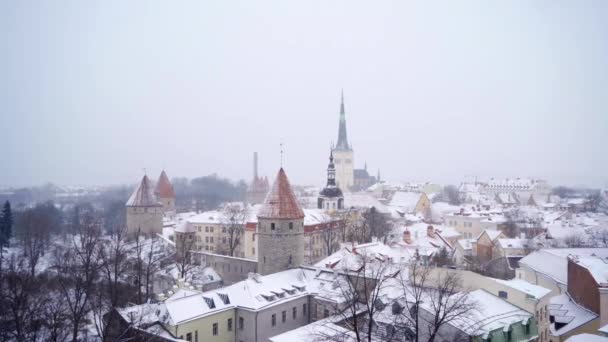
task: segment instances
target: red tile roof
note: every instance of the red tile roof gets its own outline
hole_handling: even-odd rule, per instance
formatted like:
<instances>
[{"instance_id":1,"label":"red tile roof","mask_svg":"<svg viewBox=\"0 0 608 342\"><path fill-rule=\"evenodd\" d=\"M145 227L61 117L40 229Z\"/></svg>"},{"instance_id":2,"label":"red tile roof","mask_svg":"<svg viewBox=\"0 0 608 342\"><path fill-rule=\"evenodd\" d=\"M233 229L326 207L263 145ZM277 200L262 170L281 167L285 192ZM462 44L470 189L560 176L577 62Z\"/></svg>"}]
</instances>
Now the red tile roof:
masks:
<instances>
[{"instance_id":1,"label":"red tile roof","mask_svg":"<svg viewBox=\"0 0 608 342\"><path fill-rule=\"evenodd\" d=\"M257 214L258 218L294 219L300 219L304 218L304 213L298 202L283 168L282 167L279 171L271 190L268 194L263 205Z\"/></svg>"},{"instance_id":2,"label":"red tile roof","mask_svg":"<svg viewBox=\"0 0 608 342\"><path fill-rule=\"evenodd\" d=\"M164 170L161 173L156 186L155 191L154 191L157 197L162 198L175 198L175 195L173 187L166 174Z\"/></svg>"}]
</instances>

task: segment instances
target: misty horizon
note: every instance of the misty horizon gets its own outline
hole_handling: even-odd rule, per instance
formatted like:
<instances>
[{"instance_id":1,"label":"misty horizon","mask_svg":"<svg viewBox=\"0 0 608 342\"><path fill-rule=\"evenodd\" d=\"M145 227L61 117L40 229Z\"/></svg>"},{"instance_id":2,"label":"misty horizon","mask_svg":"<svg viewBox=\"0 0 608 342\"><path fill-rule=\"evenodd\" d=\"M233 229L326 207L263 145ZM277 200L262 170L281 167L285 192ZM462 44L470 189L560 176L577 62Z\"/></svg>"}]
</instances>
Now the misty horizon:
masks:
<instances>
[{"instance_id":1,"label":"misty horizon","mask_svg":"<svg viewBox=\"0 0 608 342\"><path fill-rule=\"evenodd\" d=\"M318 186L324 184L330 146L337 141L340 93L344 89L348 138L355 152L355 168L367 167L372 176L380 170L383 180L459 184L467 175L480 178L544 178L552 185L604 187L608 182L608 157L603 148L608 143L608 32L605 28L608 6L605 2L486 3L473 1L459 4L382 3L371 8L356 2L285 4L279 2L240 4L186 2L178 5L155 2L101 2L91 7L77 1L63 6L25 2L0 3L0 39L9 48L1 56L0 121L6 146L0 173L0 187L32 186L50 182L60 185L135 185L145 172L154 180L163 168L171 178L207 176L214 173L232 180L252 180L252 152L259 152L259 173L273 181L281 164L280 144L284 144L283 164L292 184Z\"/></svg>"}]
</instances>

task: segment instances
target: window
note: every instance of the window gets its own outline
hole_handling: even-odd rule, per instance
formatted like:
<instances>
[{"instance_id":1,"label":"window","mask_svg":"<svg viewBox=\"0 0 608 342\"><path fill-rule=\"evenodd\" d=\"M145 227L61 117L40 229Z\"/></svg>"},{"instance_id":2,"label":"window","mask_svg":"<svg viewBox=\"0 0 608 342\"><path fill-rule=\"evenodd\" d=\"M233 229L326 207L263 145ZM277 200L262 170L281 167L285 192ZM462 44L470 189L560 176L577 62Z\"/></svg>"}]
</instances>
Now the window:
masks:
<instances>
[{"instance_id":1,"label":"window","mask_svg":"<svg viewBox=\"0 0 608 342\"><path fill-rule=\"evenodd\" d=\"M212 330L212 334L213 336L217 336L218 334L218 323L213 323Z\"/></svg>"},{"instance_id":2,"label":"window","mask_svg":"<svg viewBox=\"0 0 608 342\"><path fill-rule=\"evenodd\" d=\"M289 222L289 229L293 229L293 222Z\"/></svg>"},{"instance_id":3,"label":"window","mask_svg":"<svg viewBox=\"0 0 608 342\"><path fill-rule=\"evenodd\" d=\"M226 227L222 227L222 233L226 233Z\"/></svg>"},{"instance_id":4,"label":"window","mask_svg":"<svg viewBox=\"0 0 608 342\"><path fill-rule=\"evenodd\" d=\"M297 309L298 308L294 307L292 309L292 319L294 319L295 320L297 316Z\"/></svg>"},{"instance_id":5,"label":"window","mask_svg":"<svg viewBox=\"0 0 608 342\"><path fill-rule=\"evenodd\" d=\"M197 228L198 232L201 232L202 230L200 226L198 227Z\"/></svg>"},{"instance_id":6,"label":"window","mask_svg":"<svg viewBox=\"0 0 608 342\"><path fill-rule=\"evenodd\" d=\"M195 342L198 342L198 330L196 330L195 333Z\"/></svg>"},{"instance_id":7,"label":"window","mask_svg":"<svg viewBox=\"0 0 608 342\"><path fill-rule=\"evenodd\" d=\"M244 328L244 321L243 317L239 317L239 330L243 330Z\"/></svg>"},{"instance_id":8,"label":"window","mask_svg":"<svg viewBox=\"0 0 608 342\"><path fill-rule=\"evenodd\" d=\"M508 297L508 293L505 291L500 291L498 292L499 298L507 299Z\"/></svg>"},{"instance_id":9,"label":"window","mask_svg":"<svg viewBox=\"0 0 608 342\"><path fill-rule=\"evenodd\" d=\"M213 237L214 236L210 237L210 243L213 243Z\"/></svg>"},{"instance_id":10,"label":"window","mask_svg":"<svg viewBox=\"0 0 608 342\"><path fill-rule=\"evenodd\" d=\"M325 318L329 317L330 313L328 309L324 309L324 318Z\"/></svg>"},{"instance_id":11,"label":"window","mask_svg":"<svg viewBox=\"0 0 608 342\"><path fill-rule=\"evenodd\" d=\"M272 327L276 326L276 314L272 314L271 319L271 325Z\"/></svg>"},{"instance_id":12,"label":"window","mask_svg":"<svg viewBox=\"0 0 608 342\"><path fill-rule=\"evenodd\" d=\"M307 313L307 304L303 304L303 315L305 316Z\"/></svg>"},{"instance_id":13,"label":"window","mask_svg":"<svg viewBox=\"0 0 608 342\"><path fill-rule=\"evenodd\" d=\"M286 321L286 311L282 311L282 323L285 323Z\"/></svg>"},{"instance_id":14,"label":"window","mask_svg":"<svg viewBox=\"0 0 608 342\"><path fill-rule=\"evenodd\" d=\"M256 233L252 234L252 241L255 241L255 234Z\"/></svg>"},{"instance_id":15,"label":"window","mask_svg":"<svg viewBox=\"0 0 608 342\"><path fill-rule=\"evenodd\" d=\"M207 225L205 228L205 232L209 232L209 228Z\"/></svg>"},{"instance_id":16,"label":"window","mask_svg":"<svg viewBox=\"0 0 608 342\"><path fill-rule=\"evenodd\" d=\"M214 229L214 227L210 227L210 232L213 233Z\"/></svg>"},{"instance_id":17,"label":"window","mask_svg":"<svg viewBox=\"0 0 608 342\"><path fill-rule=\"evenodd\" d=\"M192 333L187 333L186 336L186 340L188 341L192 341Z\"/></svg>"},{"instance_id":18,"label":"window","mask_svg":"<svg viewBox=\"0 0 608 342\"><path fill-rule=\"evenodd\" d=\"M292 255L289 255L289 265L293 264L292 263Z\"/></svg>"},{"instance_id":19,"label":"window","mask_svg":"<svg viewBox=\"0 0 608 342\"><path fill-rule=\"evenodd\" d=\"M227 331L232 331L232 318L229 318L227 321Z\"/></svg>"},{"instance_id":20,"label":"window","mask_svg":"<svg viewBox=\"0 0 608 342\"><path fill-rule=\"evenodd\" d=\"M271 223L271 230L275 230L275 223Z\"/></svg>"}]
</instances>

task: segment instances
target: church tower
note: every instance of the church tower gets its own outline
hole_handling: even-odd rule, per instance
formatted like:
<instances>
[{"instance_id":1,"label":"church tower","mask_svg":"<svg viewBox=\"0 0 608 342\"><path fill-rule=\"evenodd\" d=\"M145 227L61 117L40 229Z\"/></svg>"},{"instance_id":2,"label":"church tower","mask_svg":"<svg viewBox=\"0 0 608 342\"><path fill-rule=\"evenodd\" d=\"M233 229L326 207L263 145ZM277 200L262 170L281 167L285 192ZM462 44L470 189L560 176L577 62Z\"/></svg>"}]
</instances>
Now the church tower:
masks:
<instances>
[{"instance_id":1,"label":"church tower","mask_svg":"<svg viewBox=\"0 0 608 342\"><path fill-rule=\"evenodd\" d=\"M335 178L336 174L335 166L333 160L333 151L330 151L330 161L328 165L327 172L327 182L326 186L320 193L318 199L318 209L323 209L329 212L334 212L334 211L343 209L344 205L344 198L343 194L341 190L336 184Z\"/></svg>"},{"instance_id":2,"label":"church tower","mask_svg":"<svg viewBox=\"0 0 608 342\"><path fill-rule=\"evenodd\" d=\"M145 235L162 233L163 223L163 206L154 193L151 182L145 174L139 185L134 191L126 203L126 218L127 234L132 235L138 232Z\"/></svg>"},{"instance_id":3,"label":"church tower","mask_svg":"<svg viewBox=\"0 0 608 342\"><path fill-rule=\"evenodd\" d=\"M265 275L301 266L304 258L304 213L298 202L282 167L278 173L271 190L257 214L258 222L257 232L258 238L258 273Z\"/></svg>"},{"instance_id":4,"label":"church tower","mask_svg":"<svg viewBox=\"0 0 608 342\"><path fill-rule=\"evenodd\" d=\"M351 145L348 144L345 114L344 97L342 92L341 100L338 139L337 143L333 150L333 153L336 171L336 185L341 189L348 192L354 183L354 153Z\"/></svg>"}]
</instances>

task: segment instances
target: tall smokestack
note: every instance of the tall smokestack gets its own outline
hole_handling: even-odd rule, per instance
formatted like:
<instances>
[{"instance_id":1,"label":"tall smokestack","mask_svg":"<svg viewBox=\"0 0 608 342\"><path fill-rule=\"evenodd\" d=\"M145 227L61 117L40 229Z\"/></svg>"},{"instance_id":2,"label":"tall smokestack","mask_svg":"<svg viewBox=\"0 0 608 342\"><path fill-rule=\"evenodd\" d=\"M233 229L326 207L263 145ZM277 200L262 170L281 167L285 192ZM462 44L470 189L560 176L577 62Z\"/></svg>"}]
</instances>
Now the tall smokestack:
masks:
<instances>
[{"instance_id":1,"label":"tall smokestack","mask_svg":"<svg viewBox=\"0 0 608 342\"><path fill-rule=\"evenodd\" d=\"M258 179L258 156L257 152L254 152L253 157L253 165L254 179Z\"/></svg>"}]
</instances>

